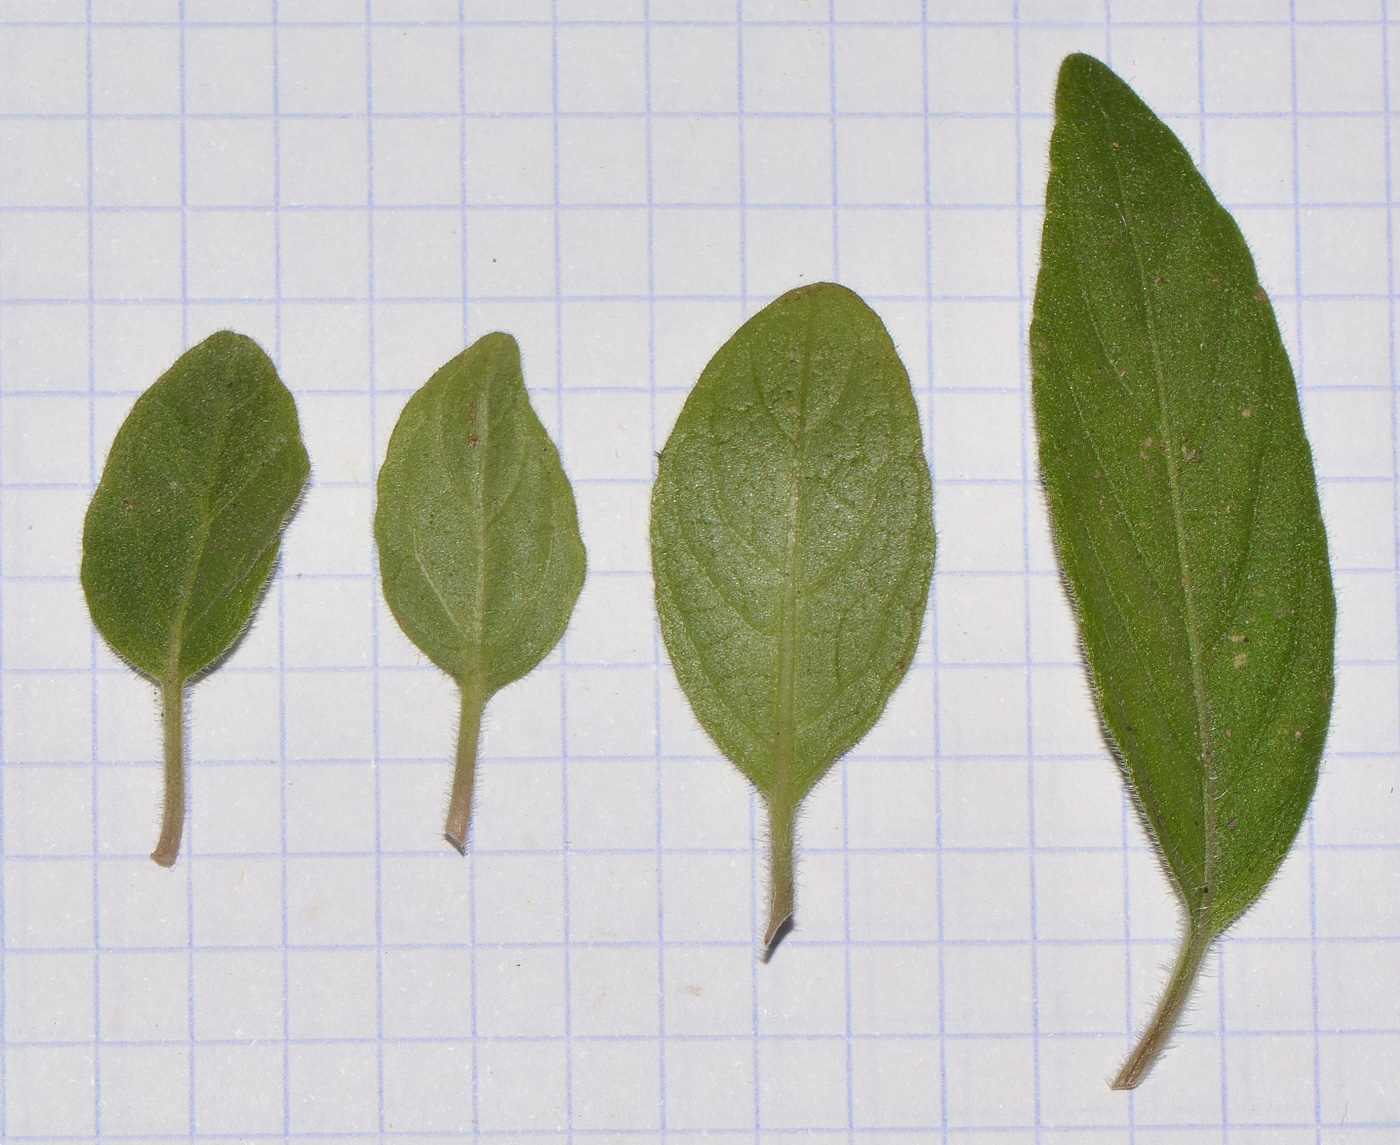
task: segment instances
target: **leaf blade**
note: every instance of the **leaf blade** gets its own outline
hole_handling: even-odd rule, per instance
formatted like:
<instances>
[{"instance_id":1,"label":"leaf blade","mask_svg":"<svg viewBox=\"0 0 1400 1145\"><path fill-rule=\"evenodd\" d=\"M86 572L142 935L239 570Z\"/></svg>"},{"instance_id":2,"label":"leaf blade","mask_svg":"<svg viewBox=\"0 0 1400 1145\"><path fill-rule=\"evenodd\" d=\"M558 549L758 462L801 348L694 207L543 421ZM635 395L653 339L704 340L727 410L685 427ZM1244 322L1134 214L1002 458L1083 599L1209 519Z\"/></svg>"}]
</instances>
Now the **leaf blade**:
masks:
<instances>
[{"instance_id":1,"label":"leaf blade","mask_svg":"<svg viewBox=\"0 0 1400 1145\"><path fill-rule=\"evenodd\" d=\"M396 424L379 477L375 530L384 596L404 632L435 664L457 680L464 694L458 765L447 837L460 849L465 846L480 709L498 689L530 672L562 637L584 581L586 561L573 494L556 449L528 401L516 341L507 334L488 334L439 369L409 400Z\"/></svg>"},{"instance_id":2,"label":"leaf blade","mask_svg":"<svg viewBox=\"0 0 1400 1145\"><path fill-rule=\"evenodd\" d=\"M1335 608L1316 483L1291 368L1247 245L1173 134L1107 67L1087 56L1071 56L1062 65L1031 346L1041 459L1060 557L1077 610L1089 670L1106 731L1188 916L1187 950L1221 934L1258 897L1284 858L1310 802L1330 712ZM1200 957L1182 960L1178 972L1196 974Z\"/></svg>"},{"instance_id":3,"label":"leaf blade","mask_svg":"<svg viewBox=\"0 0 1400 1145\"><path fill-rule=\"evenodd\" d=\"M85 517L82 580L95 624L117 652L157 681L176 671L182 681L205 669L227 650L251 618L260 591L270 572L280 536L310 472L293 400L260 347L241 335L220 331L188 351L138 399L113 442L102 477Z\"/></svg>"},{"instance_id":4,"label":"leaf blade","mask_svg":"<svg viewBox=\"0 0 1400 1145\"><path fill-rule=\"evenodd\" d=\"M661 630L681 684L707 733L765 797L771 814L775 900L767 940L772 943L790 905L791 835L797 807L815 782L872 727L911 661L925 609L934 556L931 486L917 410L906 373L880 319L854 293L831 283L790 291L749 320L714 356L689 396L660 458L652 503L652 553Z\"/></svg>"},{"instance_id":5,"label":"leaf blade","mask_svg":"<svg viewBox=\"0 0 1400 1145\"><path fill-rule=\"evenodd\" d=\"M186 682L224 657L249 624L276 561L282 535L310 472L294 401L266 354L251 339L223 330L190 349L138 399L116 435L84 521L81 579L93 622L113 650L160 685L165 727L165 803L161 836L152 858L165 867L177 858L184 818L183 691Z\"/></svg>"}]
</instances>

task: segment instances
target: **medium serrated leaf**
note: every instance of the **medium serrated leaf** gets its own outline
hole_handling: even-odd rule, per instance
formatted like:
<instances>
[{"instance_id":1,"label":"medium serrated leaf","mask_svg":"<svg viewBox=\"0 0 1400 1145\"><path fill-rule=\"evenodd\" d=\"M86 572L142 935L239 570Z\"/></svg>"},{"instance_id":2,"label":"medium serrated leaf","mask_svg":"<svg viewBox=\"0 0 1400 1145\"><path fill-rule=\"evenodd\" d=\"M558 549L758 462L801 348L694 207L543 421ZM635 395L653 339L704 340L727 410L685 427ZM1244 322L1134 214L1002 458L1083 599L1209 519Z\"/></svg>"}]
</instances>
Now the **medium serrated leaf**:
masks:
<instances>
[{"instance_id":1,"label":"medium serrated leaf","mask_svg":"<svg viewBox=\"0 0 1400 1145\"><path fill-rule=\"evenodd\" d=\"M164 707L166 790L161 838L152 858L167 867L176 860L183 826L184 800L182 706L184 684L224 655L249 622L277 556L281 534L310 472L293 400L266 354L250 339L227 331L214 334L187 352L138 399L116 436L84 523L82 581L94 625L117 652L160 685Z\"/></svg>"},{"instance_id":2,"label":"medium serrated leaf","mask_svg":"<svg viewBox=\"0 0 1400 1145\"><path fill-rule=\"evenodd\" d=\"M1092 682L1105 728L1184 908L1186 935L1166 996L1114 1084L1129 1089L1144 1077L1175 1027L1210 943L1252 904L1281 864L1309 806L1331 713L1335 612L1326 540L1294 379L1272 310L1243 237L1171 132L1105 64L1074 54L1060 69L1042 254L1030 340L1040 454L1061 562L1075 602Z\"/></svg>"},{"instance_id":3,"label":"medium serrated leaf","mask_svg":"<svg viewBox=\"0 0 1400 1145\"><path fill-rule=\"evenodd\" d=\"M652 503L652 553L661 630L677 674L704 729L763 794L770 819L772 901L766 941L770 950L793 911L793 836L798 806L815 782L872 727L912 660L925 609L934 560L931 484L917 410L904 367L879 317L854 292L826 282L790 291L751 318L713 357L688 398L660 459Z\"/></svg>"},{"instance_id":4,"label":"medium serrated leaf","mask_svg":"<svg viewBox=\"0 0 1400 1145\"><path fill-rule=\"evenodd\" d=\"M467 844L476 753L483 706L498 689L530 672L562 637L583 584L586 558L578 527L574 497L556 449L528 401L516 341L505 333L486 335L439 370L407 403L393 432L379 477L375 532L385 599L402 629L429 658L460 684L462 702L457 761L445 836L461 851Z\"/></svg>"}]
</instances>

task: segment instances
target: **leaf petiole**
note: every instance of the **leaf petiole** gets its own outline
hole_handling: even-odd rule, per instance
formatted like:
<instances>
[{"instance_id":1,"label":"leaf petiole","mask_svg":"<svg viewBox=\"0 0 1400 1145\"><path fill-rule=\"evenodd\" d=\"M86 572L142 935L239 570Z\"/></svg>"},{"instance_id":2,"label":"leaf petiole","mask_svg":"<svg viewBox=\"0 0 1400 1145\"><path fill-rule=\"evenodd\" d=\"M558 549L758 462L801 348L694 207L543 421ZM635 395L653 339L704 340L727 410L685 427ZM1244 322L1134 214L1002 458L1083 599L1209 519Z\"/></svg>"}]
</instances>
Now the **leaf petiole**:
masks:
<instances>
[{"instance_id":1,"label":"leaf petiole","mask_svg":"<svg viewBox=\"0 0 1400 1145\"><path fill-rule=\"evenodd\" d=\"M163 680L160 686L163 712L164 748L164 802L161 831L156 849L151 854L152 860L166 868L172 867L176 860L182 839L186 800L185 785L183 711L184 684L177 676Z\"/></svg>"},{"instance_id":2,"label":"leaf petiole","mask_svg":"<svg viewBox=\"0 0 1400 1145\"><path fill-rule=\"evenodd\" d=\"M770 842L770 915L765 937L765 962L789 929L795 907L794 858L796 806L790 797L784 799L776 795L767 801L769 816Z\"/></svg>"},{"instance_id":3,"label":"leaf petiole","mask_svg":"<svg viewBox=\"0 0 1400 1145\"><path fill-rule=\"evenodd\" d=\"M443 837L464 854L470 835L474 781L483 706L495 692L530 672L561 639L584 581L586 561L573 493L555 447L529 402L515 339L504 333L487 334L440 368L407 402L396 424L379 474L375 529L383 591L393 615L411 641L461 688L457 756Z\"/></svg>"},{"instance_id":4,"label":"leaf petiole","mask_svg":"<svg viewBox=\"0 0 1400 1145\"><path fill-rule=\"evenodd\" d=\"M449 807L445 829L445 838L460 852L465 855L469 834L473 798L475 769L479 744L481 720L485 702L483 683L479 673L464 673L459 682L461 690L461 710L456 761Z\"/></svg>"},{"instance_id":5,"label":"leaf petiole","mask_svg":"<svg viewBox=\"0 0 1400 1145\"><path fill-rule=\"evenodd\" d=\"M1129 1090L1135 1088L1147 1075L1166 1046L1190 997L1213 938L1208 927L1194 922L1189 924L1186 938L1179 953L1168 985L1151 1020L1111 1085L1113 1090Z\"/></svg>"}]
</instances>

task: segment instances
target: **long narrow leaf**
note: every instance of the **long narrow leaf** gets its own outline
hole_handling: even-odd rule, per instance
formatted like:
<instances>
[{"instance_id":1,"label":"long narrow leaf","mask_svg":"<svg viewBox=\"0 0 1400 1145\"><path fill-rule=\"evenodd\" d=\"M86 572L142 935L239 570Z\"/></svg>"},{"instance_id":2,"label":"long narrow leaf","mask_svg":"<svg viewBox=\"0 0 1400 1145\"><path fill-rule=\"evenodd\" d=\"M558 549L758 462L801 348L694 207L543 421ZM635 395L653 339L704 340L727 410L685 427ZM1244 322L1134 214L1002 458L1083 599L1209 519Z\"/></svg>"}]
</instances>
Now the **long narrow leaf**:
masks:
<instances>
[{"instance_id":1,"label":"long narrow leaf","mask_svg":"<svg viewBox=\"0 0 1400 1145\"><path fill-rule=\"evenodd\" d=\"M1110 69L1088 55L1066 59L1059 76L1042 256L1030 339L1040 454L1061 561L1076 607L1090 674L1105 728L1183 907L1186 934L1165 997L1114 1084L1129 1089L1144 1078L1175 1027L1210 944L1256 900L1285 858L1313 794L1331 709L1335 605L1314 473L1293 376L1273 313L1244 240L1174 135Z\"/></svg>"}]
</instances>

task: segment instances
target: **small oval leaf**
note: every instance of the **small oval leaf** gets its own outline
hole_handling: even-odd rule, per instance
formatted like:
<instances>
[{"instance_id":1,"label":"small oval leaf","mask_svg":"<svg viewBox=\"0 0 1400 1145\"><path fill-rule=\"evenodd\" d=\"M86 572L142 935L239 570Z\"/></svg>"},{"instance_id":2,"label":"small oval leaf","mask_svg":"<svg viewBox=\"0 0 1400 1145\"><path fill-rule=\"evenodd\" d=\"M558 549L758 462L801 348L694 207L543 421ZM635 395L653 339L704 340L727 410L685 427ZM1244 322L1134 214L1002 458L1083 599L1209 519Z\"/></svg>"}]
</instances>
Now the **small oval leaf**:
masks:
<instances>
[{"instance_id":1,"label":"small oval leaf","mask_svg":"<svg viewBox=\"0 0 1400 1145\"><path fill-rule=\"evenodd\" d=\"M460 851L466 847L481 712L491 694L532 670L562 637L583 584L586 560L572 491L555 447L530 404L514 338L492 332L442 367L407 403L395 427L379 477L375 530L384 595L394 616L409 638L462 688L462 719L446 836Z\"/></svg>"},{"instance_id":2,"label":"small oval leaf","mask_svg":"<svg viewBox=\"0 0 1400 1145\"><path fill-rule=\"evenodd\" d=\"M1335 610L1324 527L1293 374L1273 314L1242 236L1173 134L1111 70L1089 56L1066 59L1059 76L1042 251L1031 332L1035 408L1042 466L1061 561L1075 601L1091 679L1105 728L1185 910L1186 934L1167 995L1114 1085L1129 1089L1144 1077L1174 1028L1210 943L1253 903L1281 864L1300 826L1314 789L1332 701Z\"/></svg>"},{"instance_id":3,"label":"small oval leaf","mask_svg":"<svg viewBox=\"0 0 1400 1145\"><path fill-rule=\"evenodd\" d=\"M687 400L660 459L652 503L652 553L661 630L679 679L702 725L763 795L770 815L772 899L767 941L770 950L793 912L793 831L799 803L820 777L871 728L911 662L924 616L934 557L931 485L917 410L906 371L880 318L854 292L824 282L788 292L747 321L711 360Z\"/></svg>"},{"instance_id":4,"label":"small oval leaf","mask_svg":"<svg viewBox=\"0 0 1400 1145\"><path fill-rule=\"evenodd\" d=\"M166 773L165 819L155 860L167 866L174 862L180 841L184 810L181 714L184 684L224 656L251 619L278 552L281 534L310 472L293 399L266 354L249 338L227 331L214 334L184 354L135 404L118 432L85 518L81 578L93 621L107 642L123 657L161 686L165 707Z\"/></svg>"}]
</instances>

